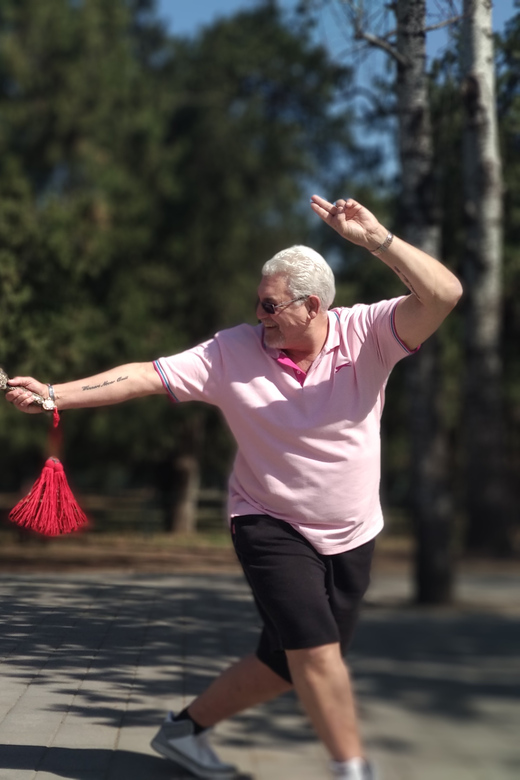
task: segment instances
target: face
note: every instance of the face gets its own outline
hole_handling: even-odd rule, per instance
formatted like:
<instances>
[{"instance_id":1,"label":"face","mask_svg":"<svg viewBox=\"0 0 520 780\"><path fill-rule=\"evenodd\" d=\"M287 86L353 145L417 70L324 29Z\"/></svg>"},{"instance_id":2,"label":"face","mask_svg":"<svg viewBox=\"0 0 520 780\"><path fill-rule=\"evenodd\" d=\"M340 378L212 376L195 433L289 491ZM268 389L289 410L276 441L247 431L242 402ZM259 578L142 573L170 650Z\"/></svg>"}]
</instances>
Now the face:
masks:
<instances>
[{"instance_id":1,"label":"face","mask_svg":"<svg viewBox=\"0 0 520 780\"><path fill-rule=\"evenodd\" d=\"M296 302L276 310L274 314L267 313L260 305L260 301L277 304L289 301L295 297L288 290L286 276L279 274L263 277L258 288L258 295L259 301L256 312L259 321L264 325L265 341L266 346L281 349L297 349L304 346L306 341L307 331L311 321L305 300Z\"/></svg>"}]
</instances>

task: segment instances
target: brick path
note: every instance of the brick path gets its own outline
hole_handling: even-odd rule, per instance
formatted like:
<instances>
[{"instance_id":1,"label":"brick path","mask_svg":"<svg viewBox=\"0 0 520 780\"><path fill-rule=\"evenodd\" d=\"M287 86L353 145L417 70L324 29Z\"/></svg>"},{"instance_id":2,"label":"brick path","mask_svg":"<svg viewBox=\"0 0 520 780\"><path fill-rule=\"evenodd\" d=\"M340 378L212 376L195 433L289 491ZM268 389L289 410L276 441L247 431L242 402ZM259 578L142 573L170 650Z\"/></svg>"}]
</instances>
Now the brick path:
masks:
<instances>
[{"instance_id":1,"label":"brick path","mask_svg":"<svg viewBox=\"0 0 520 780\"><path fill-rule=\"evenodd\" d=\"M151 751L149 742L167 710L183 707L226 663L255 647L256 615L242 577L233 573L166 575L102 573L91 575L1 575L2 625L0 644L0 780L178 780L185 776ZM350 660L359 696L363 731L382 780L519 780L520 768L520 576L508 574L468 577L460 584L464 607L447 610L420 610L407 605L410 585L401 575L375 577ZM239 765L244 776L264 780L303 780L327 777L327 759L291 694L219 726L214 742L223 758Z\"/></svg>"}]
</instances>

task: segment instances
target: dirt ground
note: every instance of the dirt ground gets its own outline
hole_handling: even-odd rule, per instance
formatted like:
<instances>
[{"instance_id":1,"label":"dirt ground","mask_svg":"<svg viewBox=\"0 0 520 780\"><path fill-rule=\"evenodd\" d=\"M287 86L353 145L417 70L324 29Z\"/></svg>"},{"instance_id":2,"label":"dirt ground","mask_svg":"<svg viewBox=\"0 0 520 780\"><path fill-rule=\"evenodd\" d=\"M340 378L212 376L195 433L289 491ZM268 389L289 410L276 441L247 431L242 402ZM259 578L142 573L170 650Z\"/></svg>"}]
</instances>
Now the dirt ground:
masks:
<instances>
[{"instance_id":1,"label":"dirt ground","mask_svg":"<svg viewBox=\"0 0 520 780\"><path fill-rule=\"evenodd\" d=\"M162 534L150 535L131 533L108 534L88 532L67 536L48 538L7 527L0 530L0 572L46 572L50 573L106 570L166 573L187 572L238 572L240 568L226 531L210 536L199 534L180 536ZM405 574L413 572L413 540L402 537L386 537L382 535L378 541L374 563L374 571ZM512 559L474 558L457 558L453 565L459 570L481 572L505 571L518 572L520 559L517 555Z\"/></svg>"},{"instance_id":2,"label":"dirt ground","mask_svg":"<svg viewBox=\"0 0 520 780\"><path fill-rule=\"evenodd\" d=\"M234 551L226 538L209 539L196 535L189 537L173 537L165 535L147 536L133 533L125 534L92 534L87 532L69 536L50 538L15 531L0 533L0 572L85 572L101 569L105 570L174 573L178 571L238 571L239 567Z\"/></svg>"}]
</instances>

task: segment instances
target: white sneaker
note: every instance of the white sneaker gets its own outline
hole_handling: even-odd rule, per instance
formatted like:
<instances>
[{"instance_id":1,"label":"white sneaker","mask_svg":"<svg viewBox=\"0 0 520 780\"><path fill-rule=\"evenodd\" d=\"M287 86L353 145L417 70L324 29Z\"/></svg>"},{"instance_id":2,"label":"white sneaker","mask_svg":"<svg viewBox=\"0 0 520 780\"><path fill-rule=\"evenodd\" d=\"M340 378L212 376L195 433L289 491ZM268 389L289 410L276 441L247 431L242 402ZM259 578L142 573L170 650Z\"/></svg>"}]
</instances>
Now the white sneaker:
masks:
<instances>
[{"instance_id":1,"label":"white sneaker","mask_svg":"<svg viewBox=\"0 0 520 780\"><path fill-rule=\"evenodd\" d=\"M230 780L237 776L237 769L233 765L222 762L207 742L207 730L195 736L192 722L188 720L174 721L169 716L164 722L151 743L151 747L160 754L180 766L188 770L197 777L209 780L216 778L223 780Z\"/></svg>"}]
</instances>

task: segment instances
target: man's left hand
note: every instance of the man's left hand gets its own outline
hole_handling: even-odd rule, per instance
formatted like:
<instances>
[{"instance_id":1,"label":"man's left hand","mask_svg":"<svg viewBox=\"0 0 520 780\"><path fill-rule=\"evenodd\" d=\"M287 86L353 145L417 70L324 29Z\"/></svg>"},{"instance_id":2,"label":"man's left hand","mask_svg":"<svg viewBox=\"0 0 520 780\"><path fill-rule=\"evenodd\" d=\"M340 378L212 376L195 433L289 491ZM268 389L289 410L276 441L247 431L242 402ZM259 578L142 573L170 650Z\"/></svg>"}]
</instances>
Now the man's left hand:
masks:
<instances>
[{"instance_id":1,"label":"man's left hand","mask_svg":"<svg viewBox=\"0 0 520 780\"><path fill-rule=\"evenodd\" d=\"M314 194L311 199L311 206L314 212L327 224L345 239L365 248L370 251L375 249L386 239L387 231L370 211L353 199L339 199L333 204Z\"/></svg>"}]
</instances>

